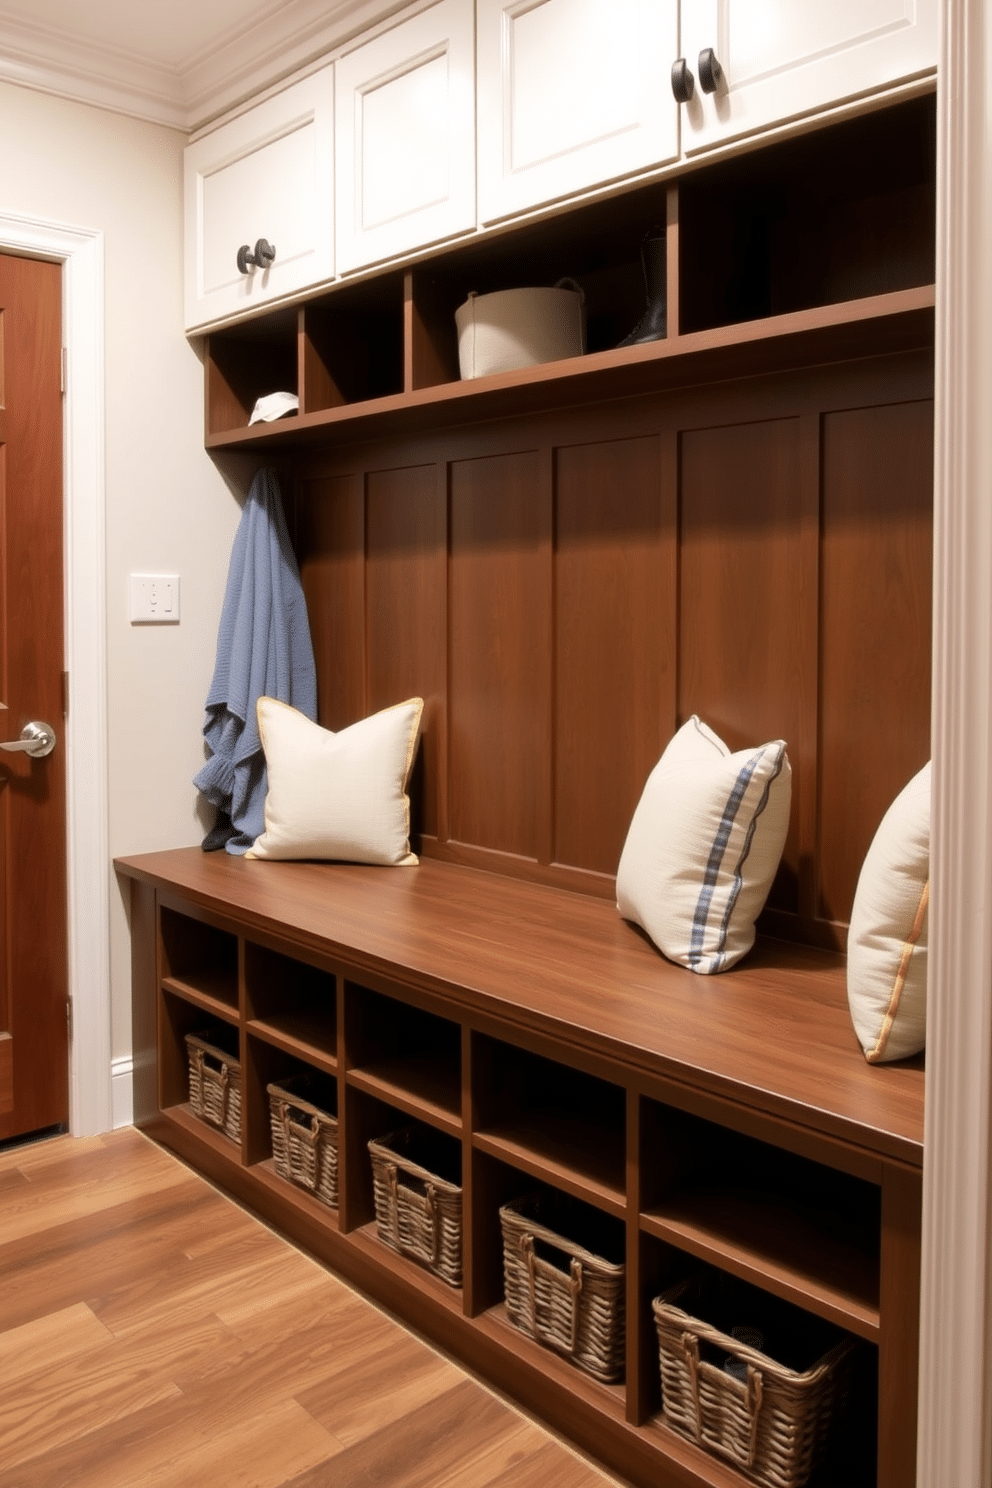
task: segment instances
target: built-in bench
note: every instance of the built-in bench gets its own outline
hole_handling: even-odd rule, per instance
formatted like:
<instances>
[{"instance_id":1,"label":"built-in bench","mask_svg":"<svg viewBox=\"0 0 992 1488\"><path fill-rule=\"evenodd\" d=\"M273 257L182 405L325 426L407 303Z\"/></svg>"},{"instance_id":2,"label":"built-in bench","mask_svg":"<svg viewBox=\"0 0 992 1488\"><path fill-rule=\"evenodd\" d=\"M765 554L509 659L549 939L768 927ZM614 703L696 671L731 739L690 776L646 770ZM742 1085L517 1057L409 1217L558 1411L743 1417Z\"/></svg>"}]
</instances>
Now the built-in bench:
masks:
<instances>
[{"instance_id":1,"label":"built-in bench","mask_svg":"<svg viewBox=\"0 0 992 1488\"><path fill-rule=\"evenodd\" d=\"M426 859L408 869L252 861L186 849L119 860L117 868L131 880L136 1122L609 1465L637 1482L729 1485L743 1481L730 1468L664 1426L650 1299L681 1264L709 1263L837 1324L878 1350L877 1471L863 1442L827 1482L910 1485L913 1472L923 1099L922 1062L871 1068L862 1057L848 1015L842 956L766 938L733 971L706 979L669 963L604 900ZM534 1182L558 1189L612 1217L621 1233L627 1268L627 1368L624 1386L602 1386L510 1328L504 1313L498 1206ZM380 1243L375 1230L367 1140L413 1117L460 1146L464 1211L464 1283L454 1290ZM333 1211L274 1174L267 1093L269 1081L304 1068L337 1079L340 1175L339 1210ZM237 1029L243 1074L241 1148L189 1110L184 1037L207 1019Z\"/></svg>"}]
</instances>

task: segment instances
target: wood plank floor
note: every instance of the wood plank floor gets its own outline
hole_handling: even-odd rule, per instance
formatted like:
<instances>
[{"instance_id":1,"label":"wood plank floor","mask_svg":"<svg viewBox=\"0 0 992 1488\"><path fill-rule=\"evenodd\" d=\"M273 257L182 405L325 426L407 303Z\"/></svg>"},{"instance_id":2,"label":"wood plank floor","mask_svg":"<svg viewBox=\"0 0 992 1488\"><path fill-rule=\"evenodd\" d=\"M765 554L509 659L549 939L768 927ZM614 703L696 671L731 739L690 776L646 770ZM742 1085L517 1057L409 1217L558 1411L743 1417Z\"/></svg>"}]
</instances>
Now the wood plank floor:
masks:
<instances>
[{"instance_id":1,"label":"wood plank floor","mask_svg":"<svg viewBox=\"0 0 992 1488\"><path fill-rule=\"evenodd\" d=\"M202 1488L608 1488L616 1481L601 1473L133 1129L91 1139L58 1138L0 1153L0 1481L4 1488Z\"/></svg>"}]
</instances>

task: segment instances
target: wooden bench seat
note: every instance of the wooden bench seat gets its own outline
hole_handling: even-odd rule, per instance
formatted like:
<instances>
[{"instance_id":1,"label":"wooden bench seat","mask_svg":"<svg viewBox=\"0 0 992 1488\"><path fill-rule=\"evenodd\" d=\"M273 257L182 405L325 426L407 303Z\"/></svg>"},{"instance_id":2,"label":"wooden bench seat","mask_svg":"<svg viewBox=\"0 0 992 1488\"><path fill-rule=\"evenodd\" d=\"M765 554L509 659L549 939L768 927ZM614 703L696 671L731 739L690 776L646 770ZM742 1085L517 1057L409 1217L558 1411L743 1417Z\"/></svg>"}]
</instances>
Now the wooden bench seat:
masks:
<instances>
[{"instance_id":1,"label":"wooden bench seat","mask_svg":"<svg viewBox=\"0 0 992 1488\"><path fill-rule=\"evenodd\" d=\"M594 1054L619 1057L625 1062L915 1165L923 1161L923 1061L869 1067L861 1054L848 1014L844 957L789 942L761 939L740 965L716 977L702 977L667 962L608 902L424 858L416 869L383 869L344 865L258 862L184 849L120 860L118 869L218 913L229 913L305 949L343 958L353 968L400 978L416 988L438 992L467 1012L487 1013Z\"/></svg>"}]
</instances>

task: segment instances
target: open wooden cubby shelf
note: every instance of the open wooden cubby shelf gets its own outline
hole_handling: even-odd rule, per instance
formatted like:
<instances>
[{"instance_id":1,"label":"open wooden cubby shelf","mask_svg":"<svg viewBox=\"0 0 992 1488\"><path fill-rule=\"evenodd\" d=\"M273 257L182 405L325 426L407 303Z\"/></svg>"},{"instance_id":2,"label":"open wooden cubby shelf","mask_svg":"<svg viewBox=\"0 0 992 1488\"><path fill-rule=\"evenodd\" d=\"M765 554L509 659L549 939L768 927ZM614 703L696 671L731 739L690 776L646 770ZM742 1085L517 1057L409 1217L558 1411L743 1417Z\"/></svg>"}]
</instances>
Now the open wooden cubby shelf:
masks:
<instances>
[{"instance_id":1,"label":"open wooden cubby shelf","mask_svg":"<svg viewBox=\"0 0 992 1488\"><path fill-rule=\"evenodd\" d=\"M707 378L789 367L798 361L901 350L925 339L932 324L935 240L934 209L933 99L929 97L780 143L731 162L696 169L672 182L641 187L507 232L481 234L406 270L391 268L356 282L344 281L297 306L278 308L209 335L206 352L206 428L208 448L280 449L325 439L486 418L522 410L628 394ZM469 293L554 283L566 276L585 292L587 356L460 382L454 312ZM617 350L645 307L640 247L645 234L658 227L667 230L667 338ZM247 425L256 398L278 390L298 394L300 413L273 424Z\"/></svg>"}]
</instances>

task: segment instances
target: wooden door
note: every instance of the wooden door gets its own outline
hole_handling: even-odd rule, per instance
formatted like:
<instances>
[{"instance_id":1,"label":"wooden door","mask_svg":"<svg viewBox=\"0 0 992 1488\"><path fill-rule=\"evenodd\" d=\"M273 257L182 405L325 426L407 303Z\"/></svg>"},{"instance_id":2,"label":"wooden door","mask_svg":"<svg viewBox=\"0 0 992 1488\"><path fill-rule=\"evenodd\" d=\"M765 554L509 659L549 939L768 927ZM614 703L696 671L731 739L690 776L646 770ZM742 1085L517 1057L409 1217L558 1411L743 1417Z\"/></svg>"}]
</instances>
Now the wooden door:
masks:
<instances>
[{"instance_id":1,"label":"wooden door","mask_svg":"<svg viewBox=\"0 0 992 1488\"><path fill-rule=\"evenodd\" d=\"M833 103L874 92L895 82L936 70L938 43L936 0L798 0L700 0L681 0L681 51L696 79L695 95L682 110L682 149L687 154L783 121L817 111ZM713 49L725 77L715 92L706 93L701 85L700 52Z\"/></svg>"},{"instance_id":2,"label":"wooden door","mask_svg":"<svg viewBox=\"0 0 992 1488\"><path fill-rule=\"evenodd\" d=\"M676 0L478 0L478 85L479 219L484 223L678 158L678 110L666 78L677 53L678 9Z\"/></svg>"},{"instance_id":3,"label":"wooden door","mask_svg":"<svg viewBox=\"0 0 992 1488\"><path fill-rule=\"evenodd\" d=\"M333 69L330 65L263 102L187 147L184 158L185 314L187 328L207 324L331 278L334 271L333 218ZM269 267L251 267L246 274L238 268L238 250L245 244L252 250L262 237L277 250Z\"/></svg>"},{"instance_id":4,"label":"wooden door","mask_svg":"<svg viewBox=\"0 0 992 1488\"><path fill-rule=\"evenodd\" d=\"M340 273L471 230L475 226L474 43L471 6L460 0L443 0L343 56L335 65L336 255Z\"/></svg>"},{"instance_id":5,"label":"wooden door","mask_svg":"<svg viewBox=\"0 0 992 1488\"><path fill-rule=\"evenodd\" d=\"M54 264L0 255L0 702L0 741L17 740L27 722L50 723L58 739L54 751L42 759L22 753L0 752L0 1140L68 1121L68 999L66 884L66 821L64 754L61 349L61 268Z\"/></svg>"}]
</instances>

